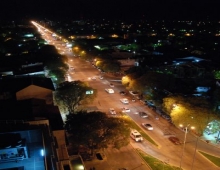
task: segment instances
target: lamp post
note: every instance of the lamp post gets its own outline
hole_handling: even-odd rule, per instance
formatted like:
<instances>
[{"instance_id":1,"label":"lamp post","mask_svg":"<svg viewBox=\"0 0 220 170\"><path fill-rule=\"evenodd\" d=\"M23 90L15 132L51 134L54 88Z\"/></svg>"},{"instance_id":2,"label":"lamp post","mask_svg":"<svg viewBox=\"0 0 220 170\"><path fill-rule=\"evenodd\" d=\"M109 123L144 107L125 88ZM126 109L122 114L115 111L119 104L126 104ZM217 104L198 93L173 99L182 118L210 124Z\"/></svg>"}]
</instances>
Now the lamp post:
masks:
<instances>
[{"instance_id":1,"label":"lamp post","mask_svg":"<svg viewBox=\"0 0 220 170\"><path fill-rule=\"evenodd\" d=\"M182 161L184 153L185 148L186 138L188 130L188 127L191 125L189 124L185 127L184 131L185 130L184 140L182 152L181 156L180 165L180 169L182 165ZM181 125L181 127L182 127L182 126Z\"/></svg>"},{"instance_id":2,"label":"lamp post","mask_svg":"<svg viewBox=\"0 0 220 170\"><path fill-rule=\"evenodd\" d=\"M191 166L191 170L193 170L194 162L197 149L199 137L197 137L196 144L193 157L193 161Z\"/></svg>"}]
</instances>

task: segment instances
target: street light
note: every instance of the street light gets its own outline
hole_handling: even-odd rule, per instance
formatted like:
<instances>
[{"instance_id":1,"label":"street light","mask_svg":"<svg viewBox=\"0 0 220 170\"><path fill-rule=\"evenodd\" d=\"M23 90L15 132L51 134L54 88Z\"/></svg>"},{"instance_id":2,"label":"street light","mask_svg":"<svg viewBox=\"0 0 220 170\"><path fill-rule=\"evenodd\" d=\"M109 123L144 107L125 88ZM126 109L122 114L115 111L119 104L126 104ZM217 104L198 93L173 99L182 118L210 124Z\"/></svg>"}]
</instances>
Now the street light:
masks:
<instances>
[{"instance_id":1,"label":"street light","mask_svg":"<svg viewBox=\"0 0 220 170\"><path fill-rule=\"evenodd\" d=\"M193 170L194 162L196 154L198 143L199 137L197 137L195 148L194 152L193 159L191 167L191 170Z\"/></svg>"},{"instance_id":2,"label":"street light","mask_svg":"<svg viewBox=\"0 0 220 170\"><path fill-rule=\"evenodd\" d=\"M186 138L188 130L188 128L190 125L189 123L184 129L185 132L184 139L183 147L181 156L180 165L180 169L182 165L182 161L184 153L185 148ZM180 127L183 127L181 124Z\"/></svg>"}]
</instances>

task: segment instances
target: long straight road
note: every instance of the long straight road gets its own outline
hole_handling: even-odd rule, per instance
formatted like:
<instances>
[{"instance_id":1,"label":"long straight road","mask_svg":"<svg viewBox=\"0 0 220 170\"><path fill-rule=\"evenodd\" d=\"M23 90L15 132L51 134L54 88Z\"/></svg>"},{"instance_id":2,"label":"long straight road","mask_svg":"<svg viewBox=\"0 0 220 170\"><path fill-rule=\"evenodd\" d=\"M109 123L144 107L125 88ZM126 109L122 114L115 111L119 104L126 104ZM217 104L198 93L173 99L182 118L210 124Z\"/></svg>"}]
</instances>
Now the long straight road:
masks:
<instances>
[{"instance_id":1,"label":"long straight road","mask_svg":"<svg viewBox=\"0 0 220 170\"><path fill-rule=\"evenodd\" d=\"M131 140L131 145L135 148L139 148L151 155L161 160L169 163L178 167L181 165L182 168L187 170L191 169L198 170L208 170L206 169L216 170L220 169L207 160L207 159L197 152L200 150L212 154L212 155L220 157L220 151L219 147L215 147L203 141L197 139L196 137L189 133L187 135L185 149L183 153L183 145L175 145L168 140L168 136L174 136L178 137L182 141L184 141L184 133L163 119L155 120L156 113L141 103L135 102L134 103L130 102L128 106L131 111L128 115L139 125L144 122L149 122L153 125L154 129L153 131L146 131L146 133L154 139L158 143L159 147L153 145L147 141L141 143L137 143ZM125 97L120 95L119 96L119 91L123 90L124 88L119 81L115 81L107 76L104 76L104 79L98 79L101 74L98 70L92 67L91 63L87 62L76 57L73 57L68 51L64 52L71 58L69 61L69 65L74 67L76 70L68 72L71 80L77 80L86 81L92 87L98 90L98 96L96 100L88 106L87 110L99 110L105 112L109 115L109 108L111 107L115 108L116 112L119 112L124 105L120 102L120 98ZM107 162L103 161L95 165L99 166L103 170L108 169L123 168L128 167L130 170L132 166L136 166L136 161L138 167L140 163L140 158L136 158L134 162L130 161L134 159L134 151L127 149L126 155L127 154L131 156L129 159L127 156L131 164L123 164L124 167L119 167L116 155L119 157L119 153L124 151L120 151L116 152L110 149L105 151L107 156L110 158ZM110 82L113 82L114 86L115 94L108 94L104 89L109 87ZM148 113L149 117L147 120L141 118L135 113L138 111L144 111ZM137 168L141 170L146 166L141 166ZM131 100L131 96L124 96L127 97ZM92 77L96 77L96 79L91 79ZM122 163L124 160L119 161ZM53 39L49 40L53 42Z\"/></svg>"}]
</instances>

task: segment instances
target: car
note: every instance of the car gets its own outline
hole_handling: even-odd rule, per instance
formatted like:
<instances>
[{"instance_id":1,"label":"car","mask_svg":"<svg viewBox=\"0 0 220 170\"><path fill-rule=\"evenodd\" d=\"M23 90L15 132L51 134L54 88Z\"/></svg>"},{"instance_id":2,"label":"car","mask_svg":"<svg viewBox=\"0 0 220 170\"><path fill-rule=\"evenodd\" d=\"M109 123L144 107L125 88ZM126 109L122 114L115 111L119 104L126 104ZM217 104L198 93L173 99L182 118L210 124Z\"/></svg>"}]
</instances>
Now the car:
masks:
<instances>
[{"instance_id":1,"label":"car","mask_svg":"<svg viewBox=\"0 0 220 170\"><path fill-rule=\"evenodd\" d=\"M110 114L115 115L116 115L116 110L115 112L114 108L110 108L109 110Z\"/></svg>"},{"instance_id":2,"label":"car","mask_svg":"<svg viewBox=\"0 0 220 170\"><path fill-rule=\"evenodd\" d=\"M150 100L146 101L148 100L145 101L146 105L148 105L150 107L155 107L155 103L154 105L153 101Z\"/></svg>"},{"instance_id":3,"label":"car","mask_svg":"<svg viewBox=\"0 0 220 170\"><path fill-rule=\"evenodd\" d=\"M72 66L69 67L70 70L74 70L74 67Z\"/></svg>"},{"instance_id":4,"label":"car","mask_svg":"<svg viewBox=\"0 0 220 170\"><path fill-rule=\"evenodd\" d=\"M129 104L129 100L127 98L123 98L119 100L124 104Z\"/></svg>"},{"instance_id":5,"label":"car","mask_svg":"<svg viewBox=\"0 0 220 170\"><path fill-rule=\"evenodd\" d=\"M94 76L90 79L95 80L96 80L96 77Z\"/></svg>"},{"instance_id":6,"label":"car","mask_svg":"<svg viewBox=\"0 0 220 170\"><path fill-rule=\"evenodd\" d=\"M105 91L111 94L115 92L114 91L113 89L105 89Z\"/></svg>"},{"instance_id":7,"label":"car","mask_svg":"<svg viewBox=\"0 0 220 170\"><path fill-rule=\"evenodd\" d=\"M128 112L130 112L130 109L129 108L123 107L122 110L123 113Z\"/></svg>"},{"instance_id":8,"label":"car","mask_svg":"<svg viewBox=\"0 0 220 170\"><path fill-rule=\"evenodd\" d=\"M129 91L130 94L134 96L138 95L138 92L134 91Z\"/></svg>"},{"instance_id":9,"label":"car","mask_svg":"<svg viewBox=\"0 0 220 170\"><path fill-rule=\"evenodd\" d=\"M172 136L168 138L170 141L176 145L180 145L181 143L179 139L176 137Z\"/></svg>"},{"instance_id":10,"label":"car","mask_svg":"<svg viewBox=\"0 0 220 170\"><path fill-rule=\"evenodd\" d=\"M140 117L144 118L148 118L148 114L145 112L139 112L137 113L141 116Z\"/></svg>"},{"instance_id":11,"label":"car","mask_svg":"<svg viewBox=\"0 0 220 170\"><path fill-rule=\"evenodd\" d=\"M130 101L135 102L136 101L135 98L131 98L133 99Z\"/></svg>"},{"instance_id":12,"label":"car","mask_svg":"<svg viewBox=\"0 0 220 170\"><path fill-rule=\"evenodd\" d=\"M143 138L141 134L136 130L132 130L130 134L130 137L137 142L139 142L143 141Z\"/></svg>"},{"instance_id":13,"label":"car","mask_svg":"<svg viewBox=\"0 0 220 170\"><path fill-rule=\"evenodd\" d=\"M170 116L166 114L162 114L161 116L165 119L167 120L171 120L171 117Z\"/></svg>"},{"instance_id":14,"label":"car","mask_svg":"<svg viewBox=\"0 0 220 170\"><path fill-rule=\"evenodd\" d=\"M126 92L122 91L118 92L122 95L126 95Z\"/></svg>"},{"instance_id":15,"label":"car","mask_svg":"<svg viewBox=\"0 0 220 170\"><path fill-rule=\"evenodd\" d=\"M151 124L147 123L142 123L142 125L145 129L149 130L153 130L153 128Z\"/></svg>"},{"instance_id":16,"label":"car","mask_svg":"<svg viewBox=\"0 0 220 170\"><path fill-rule=\"evenodd\" d=\"M110 87L114 87L114 84L110 83Z\"/></svg>"}]
</instances>

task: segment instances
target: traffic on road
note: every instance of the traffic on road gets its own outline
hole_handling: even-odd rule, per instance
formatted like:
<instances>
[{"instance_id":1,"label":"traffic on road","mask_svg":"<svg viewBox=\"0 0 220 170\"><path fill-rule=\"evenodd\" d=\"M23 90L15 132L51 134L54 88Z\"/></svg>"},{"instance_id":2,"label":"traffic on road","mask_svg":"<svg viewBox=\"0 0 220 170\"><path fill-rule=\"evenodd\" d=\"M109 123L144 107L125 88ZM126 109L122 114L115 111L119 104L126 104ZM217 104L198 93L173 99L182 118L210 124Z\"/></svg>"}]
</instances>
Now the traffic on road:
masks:
<instances>
[{"instance_id":1,"label":"traffic on road","mask_svg":"<svg viewBox=\"0 0 220 170\"><path fill-rule=\"evenodd\" d=\"M196 169L205 170L210 169L215 170L219 169L196 152L199 149L220 157L219 149L213 147L202 141L197 142L197 137L189 133L185 139L184 138L185 133L171 124L168 117L163 117L152 101L143 102L136 97L138 92L126 91L126 90L121 83L121 78L104 73L94 67L92 62L87 62L79 57L74 56L70 49L63 46L61 40L54 40L50 33L48 34L44 33L43 37L47 40L47 42L57 47L61 54L67 55L69 59L68 63L69 67L69 71L67 81L79 80L88 82L91 87L98 90L98 95L94 102L86 106L88 110L91 108L97 108L98 111L104 112L112 116L118 115L121 113L127 114L148 136L153 139L158 146L154 145L147 140L136 130L131 130L131 144L134 148L138 148L162 160L167 160L168 158L170 163L178 167L181 160L182 162L182 167L189 170L192 165L192 159L195 159L193 167ZM184 140L185 140L184 156L182 158ZM205 162L206 167L202 166Z\"/></svg>"}]
</instances>

